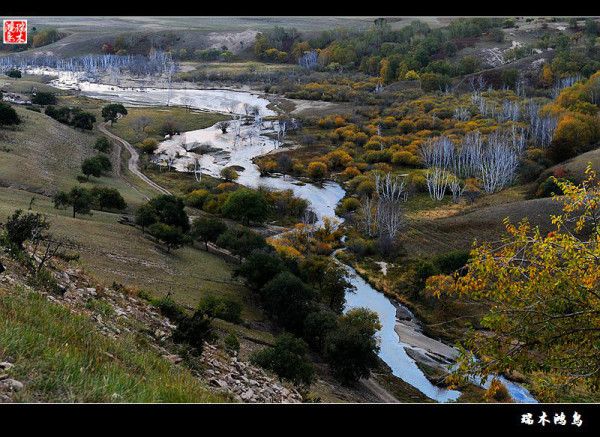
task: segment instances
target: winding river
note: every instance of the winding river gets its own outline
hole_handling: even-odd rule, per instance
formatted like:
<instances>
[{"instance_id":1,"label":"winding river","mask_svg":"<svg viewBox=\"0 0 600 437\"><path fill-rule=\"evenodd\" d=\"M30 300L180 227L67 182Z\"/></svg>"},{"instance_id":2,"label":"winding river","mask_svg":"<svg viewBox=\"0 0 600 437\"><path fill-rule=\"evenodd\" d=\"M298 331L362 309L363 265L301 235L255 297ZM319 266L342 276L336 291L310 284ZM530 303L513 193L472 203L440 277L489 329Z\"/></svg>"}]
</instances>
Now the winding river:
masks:
<instances>
[{"instance_id":1,"label":"winding river","mask_svg":"<svg viewBox=\"0 0 600 437\"><path fill-rule=\"evenodd\" d=\"M306 199L320 222L325 217L335 217L335 205L344 197L345 191L338 183L328 182L319 187L301 182L291 177L262 177L251 159L276 150L279 144L273 137L277 127L276 122L263 122L261 118L276 115L268 106L270 102L263 96L250 92L231 90L178 89L127 87L95 83L85 80L81 74L57 72L45 69L44 74L52 74L58 77L50 83L57 88L78 90L84 95L122 103L132 106L152 106L179 105L199 110L244 115L249 105L257 109L256 122L249 125L243 124L241 118L232 121L227 133L223 134L216 126L188 132L162 142L157 151L158 157L171 158L177 170L186 171L189 165L198 160L203 173L217 176L222 168L231 165L239 167L239 183L254 188L261 186L279 189L290 189L299 197ZM345 310L361 307L368 308L378 314L382 327L378 334L380 345L379 357L391 368L393 374L416 388L430 398L440 402L456 401L461 392L441 388L431 383L420 369L413 357L438 365L450 365L456 356L456 349L423 334L419 323L408 309L392 301L369 285L351 266L344 265L356 290L347 292ZM534 398L522 386L503 379L515 402L535 402ZM211 146L208 153L195 153L201 146Z\"/></svg>"}]
</instances>

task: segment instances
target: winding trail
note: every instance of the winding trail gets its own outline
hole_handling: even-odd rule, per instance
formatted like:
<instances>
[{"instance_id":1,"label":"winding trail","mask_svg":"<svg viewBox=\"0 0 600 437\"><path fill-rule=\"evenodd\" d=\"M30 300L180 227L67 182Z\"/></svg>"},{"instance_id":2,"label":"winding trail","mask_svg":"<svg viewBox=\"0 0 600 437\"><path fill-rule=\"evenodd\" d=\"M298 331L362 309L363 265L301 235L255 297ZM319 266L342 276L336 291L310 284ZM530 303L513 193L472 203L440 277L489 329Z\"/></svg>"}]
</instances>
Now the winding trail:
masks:
<instances>
[{"instance_id":1,"label":"winding trail","mask_svg":"<svg viewBox=\"0 0 600 437\"><path fill-rule=\"evenodd\" d=\"M112 133L106 128L106 124L99 123L97 126L100 132L122 144L130 153L130 157L128 161L128 170L135 175L152 188L162 194L171 195L173 194L165 188L156 183L142 173L139 167L139 154L135 148L128 142L122 138Z\"/></svg>"},{"instance_id":2,"label":"winding trail","mask_svg":"<svg viewBox=\"0 0 600 437\"><path fill-rule=\"evenodd\" d=\"M130 152L130 157L128 161L128 169L135 175L152 188L163 194L172 195L169 191L153 181L141 172L139 168L139 154L135 148L127 141L109 131L106 127L107 123L99 123L97 126L100 132L124 146ZM399 403L398 399L382 386L372 377L360 380L360 384L378 398L379 402L384 403ZM230 252L212 244L209 244L211 251L223 256L235 258ZM278 233L283 232L279 228Z\"/></svg>"}]
</instances>

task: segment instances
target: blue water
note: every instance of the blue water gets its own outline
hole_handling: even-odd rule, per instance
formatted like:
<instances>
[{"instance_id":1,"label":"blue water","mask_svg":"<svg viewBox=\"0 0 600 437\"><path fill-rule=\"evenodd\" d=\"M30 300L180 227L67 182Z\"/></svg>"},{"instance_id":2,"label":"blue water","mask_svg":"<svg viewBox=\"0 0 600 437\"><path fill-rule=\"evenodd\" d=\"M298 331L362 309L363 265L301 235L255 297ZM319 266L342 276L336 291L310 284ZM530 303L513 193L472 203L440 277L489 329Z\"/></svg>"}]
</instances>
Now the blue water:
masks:
<instances>
[{"instance_id":1,"label":"blue water","mask_svg":"<svg viewBox=\"0 0 600 437\"><path fill-rule=\"evenodd\" d=\"M344 312L354 308L367 308L377 313L382 327L377 334L380 340L380 349L379 356L391 369L394 375L416 388L430 398L440 402L446 402L455 400L460 396L460 392L455 390L449 390L435 386L427 378L414 361L406 352L407 345L400 341L399 337L395 330L396 322L396 308L384 294L379 292L369 285L354 269L346 265L350 282L356 287L356 291L351 291L346 294L346 303Z\"/></svg>"},{"instance_id":2,"label":"blue water","mask_svg":"<svg viewBox=\"0 0 600 437\"><path fill-rule=\"evenodd\" d=\"M459 391L441 388L432 384L418 367L413 359L408 356L405 349L407 345L400 340L395 330L396 322L396 308L386 296L373 288L350 267L344 264L349 274L349 280L357 289L347 292L345 310L361 307L369 309L378 314L382 326L378 334L380 349L379 356L392 370L393 374L416 388L429 397L439 402L447 402L455 400L461 395ZM223 111L238 108L245 103L257 105L266 116L272 114L266 107L268 101L254 94L237 91L221 90L217 91L207 90L168 90L157 88L122 89L117 87L86 83L78 82L77 78L70 81L76 84L84 95L121 101L131 104L150 106L164 105L167 98L172 105L184 104L199 109ZM332 215L337 202L343 197L344 191L337 183L326 183L321 188L310 185L292 187L296 195L307 198L320 221L326 215ZM526 389L513 382L500 378L507 388L516 402L537 402ZM287 182L294 182L290 177ZM60 87L60 83L53 84Z\"/></svg>"}]
</instances>

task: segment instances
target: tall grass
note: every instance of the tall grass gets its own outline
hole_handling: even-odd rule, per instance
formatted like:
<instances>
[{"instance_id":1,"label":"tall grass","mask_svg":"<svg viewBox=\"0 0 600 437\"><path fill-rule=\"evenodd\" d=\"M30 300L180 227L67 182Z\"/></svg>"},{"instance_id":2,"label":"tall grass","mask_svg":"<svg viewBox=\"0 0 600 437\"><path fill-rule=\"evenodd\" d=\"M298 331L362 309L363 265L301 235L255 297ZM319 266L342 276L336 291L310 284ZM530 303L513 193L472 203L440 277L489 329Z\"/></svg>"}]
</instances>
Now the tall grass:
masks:
<instances>
[{"instance_id":1,"label":"tall grass","mask_svg":"<svg viewBox=\"0 0 600 437\"><path fill-rule=\"evenodd\" d=\"M72 402L224 402L229 401L225 396L213 393L185 369L175 366L151 350L141 339L129 334L115 340L100 334L89 319L84 316L74 314L64 307L48 302L42 295L17 288L10 292L0 290L0 354L14 358L13 377L25 383L25 389L17 394L17 401Z\"/></svg>"}]
</instances>

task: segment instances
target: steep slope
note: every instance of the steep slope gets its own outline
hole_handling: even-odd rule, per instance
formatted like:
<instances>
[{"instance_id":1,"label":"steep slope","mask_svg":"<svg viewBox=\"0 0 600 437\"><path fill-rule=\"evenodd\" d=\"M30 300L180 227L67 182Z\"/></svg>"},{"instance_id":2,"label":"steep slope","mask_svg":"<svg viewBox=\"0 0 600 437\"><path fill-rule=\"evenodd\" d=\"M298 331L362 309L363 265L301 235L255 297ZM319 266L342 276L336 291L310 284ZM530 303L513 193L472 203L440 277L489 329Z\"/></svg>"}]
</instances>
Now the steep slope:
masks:
<instances>
[{"instance_id":1,"label":"steep slope","mask_svg":"<svg viewBox=\"0 0 600 437\"><path fill-rule=\"evenodd\" d=\"M261 370L241 361L213 345L207 345L201 356L177 356L179 349L169 340L174 326L147 303L124 289L102 288L80 270L68 268L56 261L50 271L59 292L49 292L33 285L26 269L1 253L0 258L7 270L0 275L0 363L0 401L90 402L297 402L302 399L296 391L281 384Z\"/></svg>"}]
</instances>

